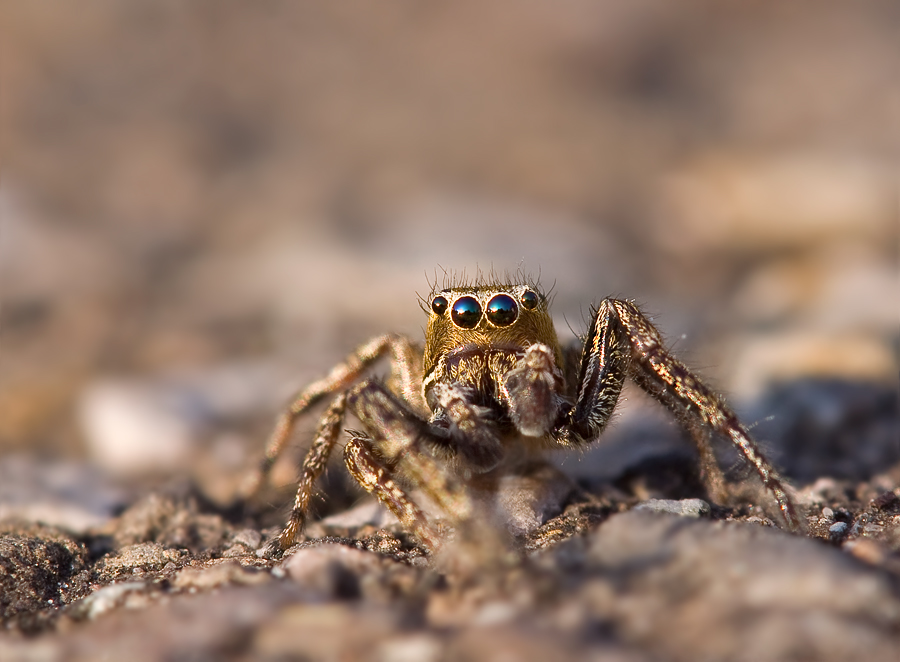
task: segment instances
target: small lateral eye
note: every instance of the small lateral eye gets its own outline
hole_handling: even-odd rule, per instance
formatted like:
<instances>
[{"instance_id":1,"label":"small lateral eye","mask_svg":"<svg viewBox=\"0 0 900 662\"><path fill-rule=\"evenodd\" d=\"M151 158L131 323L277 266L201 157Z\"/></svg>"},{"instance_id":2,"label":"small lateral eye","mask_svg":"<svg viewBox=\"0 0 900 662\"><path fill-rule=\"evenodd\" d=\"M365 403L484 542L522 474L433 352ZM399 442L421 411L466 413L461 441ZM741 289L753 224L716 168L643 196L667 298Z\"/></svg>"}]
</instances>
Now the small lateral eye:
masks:
<instances>
[{"instance_id":1,"label":"small lateral eye","mask_svg":"<svg viewBox=\"0 0 900 662\"><path fill-rule=\"evenodd\" d=\"M510 325L515 321L518 315L518 306L513 298L505 294L497 294L487 303L486 314L489 322L495 326L501 327Z\"/></svg>"},{"instance_id":2,"label":"small lateral eye","mask_svg":"<svg viewBox=\"0 0 900 662\"><path fill-rule=\"evenodd\" d=\"M538 296L534 291L530 290L525 290L521 296L521 302L524 307L529 310L534 309L537 305L539 300Z\"/></svg>"},{"instance_id":3,"label":"small lateral eye","mask_svg":"<svg viewBox=\"0 0 900 662\"><path fill-rule=\"evenodd\" d=\"M439 295L434 298L431 303L431 308L433 312L439 316L442 316L446 310L448 306L448 302L446 298Z\"/></svg>"},{"instance_id":4,"label":"small lateral eye","mask_svg":"<svg viewBox=\"0 0 900 662\"><path fill-rule=\"evenodd\" d=\"M481 307L477 299L471 296L463 296L456 300L451 309L451 317L453 321L458 327L466 329L471 329L476 327L480 321L482 314Z\"/></svg>"}]
</instances>

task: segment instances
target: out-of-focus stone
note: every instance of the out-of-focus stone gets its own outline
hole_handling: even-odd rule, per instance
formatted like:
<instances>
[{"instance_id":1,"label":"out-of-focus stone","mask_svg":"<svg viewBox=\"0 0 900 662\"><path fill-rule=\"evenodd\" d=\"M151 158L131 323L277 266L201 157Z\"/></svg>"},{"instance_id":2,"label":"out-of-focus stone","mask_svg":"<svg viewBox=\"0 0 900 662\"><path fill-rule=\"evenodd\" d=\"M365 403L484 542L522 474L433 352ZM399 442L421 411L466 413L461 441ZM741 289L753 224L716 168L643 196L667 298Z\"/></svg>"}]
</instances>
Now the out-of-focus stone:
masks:
<instances>
[{"instance_id":1,"label":"out-of-focus stone","mask_svg":"<svg viewBox=\"0 0 900 662\"><path fill-rule=\"evenodd\" d=\"M755 434L769 444L778 463L789 476L801 481L817 481L805 496L815 500L833 498L838 484L821 477L828 476L840 479L869 479L900 462L900 415L896 387L886 384L834 379L817 379L807 378L777 385L755 404L746 419L761 421ZM878 488L882 493L895 486L889 478L888 485Z\"/></svg>"},{"instance_id":2,"label":"out-of-focus stone","mask_svg":"<svg viewBox=\"0 0 900 662\"><path fill-rule=\"evenodd\" d=\"M104 380L88 385L78 403L79 418L93 461L113 473L128 476L136 474L183 471L197 452L199 444L219 428L242 417L271 411L287 398L295 377L285 365L267 361L226 363L206 370L183 371L145 380ZM240 449L227 448L229 436L223 436L214 450L217 460L234 461L227 456L240 456Z\"/></svg>"},{"instance_id":3,"label":"out-of-focus stone","mask_svg":"<svg viewBox=\"0 0 900 662\"><path fill-rule=\"evenodd\" d=\"M585 547L587 570L595 579L583 585L582 594L596 620L609 623L632 643L674 659L718 659L755 660L800 657L825 661L853 659L858 653L858 641L866 641L866 659L888 662L896 657L895 634L900 623L900 599L888 582L832 547L766 527L748 526L633 511L609 518L585 543L574 538L550 554L572 565L571 553Z\"/></svg>"},{"instance_id":4,"label":"out-of-focus stone","mask_svg":"<svg viewBox=\"0 0 900 662\"><path fill-rule=\"evenodd\" d=\"M365 526L374 526L376 529L398 524L396 517L375 499L366 499L354 507L323 519L315 524L316 527L353 529Z\"/></svg>"},{"instance_id":5,"label":"out-of-focus stone","mask_svg":"<svg viewBox=\"0 0 900 662\"><path fill-rule=\"evenodd\" d=\"M79 403L80 417L93 460L115 474L128 475L176 470L188 462L194 449L194 443L200 432L200 421L193 417L186 403L174 394L140 385L121 382L103 382L93 385L84 393Z\"/></svg>"},{"instance_id":6,"label":"out-of-focus stone","mask_svg":"<svg viewBox=\"0 0 900 662\"><path fill-rule=\"evenodd\" d=\"M885 240L891 235L891 220L896 202L893 191L892 172L878 161L826 159L814 154L790 154L754 157L745 155L724 153L707 156L672 175L667 183L659 215L659 236L670 250L694 255L699 251L727 250L741 252L806 247L813 243L844 241L850 238Z\"/></svg>"},{"instance_id":7,"label":"out-of-focus stone","mask_svg":"<svg viewBox=\"0 0 900 662\"><path fill-rule=\"evenodd\" d=\"M862 561L871 565L880 565L884 563L887 557L887 551L881 544L874 540L866 538L860 538L846 542L842 547L854 557Z\"/></svg>"},{"instance_id":8,"label":"out-of-focus stone","mask_svg":"<svg viewBox=\"0 0 900 662\"><path fill-rule=\"evenodd\" d=\"M4 623L15 617L28 617L37 624L43 611L61 606L77 595L80 589L75 577L87 567L88 555L86 547L59 529L27 523L5 522L0 525L0 623ZM23 623L27 630L31 624Z\"/></svg>"},{"instance_id":9,"label":"out-of-focus stone","mask_svg":"<svg viewBox=\"0 0 900 662\"><path fill-rule=\"evenodd\" d=\"M146 571L160 570L169 563L178 563L184 561L188 556L187 551L167 548L158 543L151 542L126 546L107 556L99 562L95 571L102 576L111 578L134 572L135 570Z\"/></svg>"},{"instance_id":10,"label":"out-of-focus stone","mask_svg":"<svg viewBox=\"0 0 900 662\"><path fill-rule=\"evenodd\" d=\"M86 463L61 460L40 459L28 456L10 456L0 458L0 520L15 519L57 526L76 533L82 533L93 527L100 526L111 518L114 512L127 502L128 489L114 483L109 477Z\"/></svg>"},{"instance_id":11,"label":"out-of-focus stone","mask_svg":"<svg viewBox=\"0 0 900 662\"><path fill-rule=\"evenodd\" d=\"M378 645L376 660L380 662L435 662L441 659L441 655L444 647L440 639L435 636L421 633L392 637Z\"/></svg>"},{"instance_id":12,"label":"out-of-focus stone","mask_svg":"<svg viewBox=\"0 0 900 662\"><path fill-rule=\"evenodd\" d=\"M867 333L824 334L802 330L794 330L774 333L739 336L729 342L722 351L732 368L729 372L728 391L745 400L760 396L771 384L808 377L852 379L885 383L895 376L896 369L892 351L884 342Z\"/></svg>"},{"instance_id":13,"label":"out-of-focus stone","mask_svg":"<svg viewBox=\"0 0 900 662\"><path fill-rule=\"evenodd\" d=\"M201 512L196 495L188 488L176 489L163 493L152 493L134 504L110 525L114 542L118 546L126 546L144 542L156 542L171 547L189 548L196 550L206 549L221 544L230 532L230 528L220 515Z\"/></svg>"},{"instance_id":14,"label":"out-of-focus stone","mask_svg":"<svg viewBox=\"0 0 900 662\"><path fill-rule=\"evenodd\" d=\"M135 581L128 581L111 584L99 589L74 606L72 612L73 617L93 619L118 607L123 605L130 595L146 592L148 587L145 582Z\"/></svg>"},{"instance_id":15,"label":"out-of-focus stone","mask_svg":"<svg viewBox=\"0 0 900 662\"><path fill-rule=\"evenodd\" d=\"M359 582L363 574L370 573L380 574L384 568L385 560L373 553L334 543L326 543L300 549L294 552L282 562L282 566L292 580L316 594L329 598L342 597L357 597L360 592Z\"/></svg>"},{"instance_id":16,"label":"out-of-focus stone","mask_svg":"<svg viewBox=\"0 0 900 662\"><path fill-rule=\"evenodd\" d=\"M710 514L711 510L710 506L706 501L696 498L691 499L676 500L660 499L652 499L642 502L635 506L635 510L642 510L659 513L665 513L687 517L695 518Z\"/></svg>"},{"instance_id":17,"label":"out-of-focus stone","mask_svg":"<svg viewBox=\"0 0 900 662\"><path fill-rule=\"evenodd\" d=\"M191 567L185 568L178 572L173 581L173 586L180 589L206 590L228 584L249 585L264 583L273 579L269 573L246 568L237 562L232 560L208 564L204 567Z\"/></svg>"},{"instance_id":18,"label":"out-of-focus stone","mask_svg":"<svg viewBox=\"0 0 900 662\"><path fill-rule=\"evenodd\" d=\"M299 656L309 659L372 659L373 642L384 640L386 634L395 631L397 614L389 610L356 609L349 603L332 603L325 604L298 604L284 608L260 628L254 642L254 649L257 655L264 659L276 659Z\"/></svg>"}]
</instances>

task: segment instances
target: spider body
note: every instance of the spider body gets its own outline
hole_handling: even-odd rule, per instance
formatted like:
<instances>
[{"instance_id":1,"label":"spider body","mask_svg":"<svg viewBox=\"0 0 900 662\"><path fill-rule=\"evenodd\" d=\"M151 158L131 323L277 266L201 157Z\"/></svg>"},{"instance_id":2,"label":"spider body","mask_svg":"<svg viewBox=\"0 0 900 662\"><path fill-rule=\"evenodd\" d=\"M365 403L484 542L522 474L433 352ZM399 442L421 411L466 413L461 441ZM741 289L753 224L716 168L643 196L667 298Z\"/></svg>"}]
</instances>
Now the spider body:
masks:
<instances>
[{"instance_id":1,"label":"spider body","mask_svg":"<svg viewBox=\"0 0 900 662\"><path fill-rule=\"evenodd\" d=\"M335 396L322 418L304 462L291 518L277 542L282 551L292 544L303 525L315 483L338 440L347 409L362 423L362 431L351 431L344 448L345 465L355 480L384 504L432 551L441 545L441 536L409 493L408 486L418 488L455 522L471 518L473 506L465 486L474 482L487 483L546 448L579 447L596 440L611 417L627 377L672 410L692 436L700 452L702 474L714 500L728 497L710 443L711 432L728 437L754 469L775 499L790 529L800 527L795 510L782 482L730 408L665 348L659 333L632 302L605 298L593 312L589 332L573 346L560 345L549 311L549 300L533 282L489 283L448 287L431 293L423 303L428 316L424 352L406 337L385 334L363 344L327 375L301 391L273 430L263 462L249 491L256 490L283 449L297 418L329 394ZM390 382L362 378L369 366L389 353L393 374Z\"/></svg>"},{"instance_id":2,"label":"spider body","mask_svg":"<svg viewBox=\"0 0 900 662\"><path fill-rule=\"evenodd\" d=\"M496 438L480 442L490 445L503 442L522 443L515 433L528 437L543 437L548 433L556 417L559 396L565 393L565 382L563 352L550 316L547 298L534 288L521 284L503 286L493 285L445 289L431 297L423 361L423 392L434 424L452 427L454 417L446 412L446 401L455 393L472 404L486 409L477 420L493 423ZM543 364L542 383L524 387L516 371L531 347L535 359ZM481 465L481 471L494 467Z\"/></svg>"}]
</instances>

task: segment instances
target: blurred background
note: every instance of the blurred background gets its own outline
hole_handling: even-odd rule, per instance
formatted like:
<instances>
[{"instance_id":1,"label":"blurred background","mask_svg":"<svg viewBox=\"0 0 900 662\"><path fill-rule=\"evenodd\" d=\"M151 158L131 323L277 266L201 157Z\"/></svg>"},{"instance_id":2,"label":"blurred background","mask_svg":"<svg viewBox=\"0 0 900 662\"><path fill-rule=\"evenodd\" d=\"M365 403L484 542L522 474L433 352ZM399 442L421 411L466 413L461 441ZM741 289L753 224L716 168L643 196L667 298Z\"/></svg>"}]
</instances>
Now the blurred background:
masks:
<instances>
[{"instance_id":1,"label":"blurred background","mask_svg":"<svg viewBox=\"0 0 900 662\"><path fill-rule=\"evenodd\" d=\"M898 330L898 154L900 150L900 5L892 1L808 3L620 0L544 2L223 2L219 0L86 0L66 3L8 2L2 8L2 185L0 199L0 468L8 499L33 507L41 495L91 486L86 522L122 495L99 488L104 478L197 473L210 493L227 499L234 477L260 453L272 418L294 389L333 365L356 344L387 329L420 337L424 319L416 300L447 272L524 271L554 290L554 312L563 336L583 332L590 305L608 294L637 299L680 353L757 421L774 416L785 402L800 402L823 430L874 408L896 418ZM869 470L899 458L896 439L867 460ZM279 480L290 482L297 470L289 465ZM798 481L816 475L794 468ZM807 390L777 391L798 382ZM862 448L858 434L845 443ZM631 392L628 405L644 407Z\"/></svg>"}]
</instances>

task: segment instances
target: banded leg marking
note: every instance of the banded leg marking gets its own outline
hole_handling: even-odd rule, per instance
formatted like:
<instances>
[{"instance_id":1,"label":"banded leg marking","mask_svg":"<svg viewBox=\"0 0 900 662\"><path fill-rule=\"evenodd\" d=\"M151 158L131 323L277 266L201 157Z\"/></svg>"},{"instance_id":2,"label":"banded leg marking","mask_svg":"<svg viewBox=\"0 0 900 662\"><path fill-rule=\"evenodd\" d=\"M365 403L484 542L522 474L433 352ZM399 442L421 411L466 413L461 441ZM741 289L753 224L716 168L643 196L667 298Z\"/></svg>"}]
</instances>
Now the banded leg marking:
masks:
<instances>
[{"instance_id":1,"label":"banded leg marking","mask_svg":"<svg viewBox=\"0 0 900 662\"><path fill-rule=\"evenodd\" d=\"M320 420L313 443L304 460L292 511L288 522L279 537L279 547L283 551L291 546L303 527L316 481L324 471L340 433L346 407L347 396L345 392L336 397Z\"/></svg>"},{"instance_id":2,"label":"banded leg marking","mask_svg":"<svg viewBox=\"0 0 900 662\"><path fill-rule=\"evenodd\" d=\"M785 520L791 530L800 530L801 524L794 506L778 473L764 456L730 407L686 367L665 349L659 333L633 303L617 300L607 300L609 312L616 317L624 337L631 345L631 377L645 390L677 414L698 418L715 431L728 437L757 472L763 484L774 496ZM711 463L712 451L704 437L696 435L689 425L704 463ZM716 476L722 476L719 469Z\"/></svg>"},{"instance_id":3,"label":"banded leg marking","mask_svg":"<svg viewBox=\"0 0 900 662\"><path fill-rule=\"evenodd\" d=\"M362 435L354 434L344 447L344 458L348 471L359 484L389 509L407 530L412 531L432 553L440 547L440 538L430 525L426 515L397 483L386 466L376 455L371 448L372 440Z\"/></svg>"},{"instance_id":4,"label":"banded leg marking","mask_svg":"<svg viewBox=\"0 0 900 662\"><path fill-rule=\"evenodd\" d=\"M241 492L245 500L251 499L259 490L265 482L273 465L281 455L299 417L329 394L346 389L368 368L390 349L395 364L394 372L401 375L401 381L404 385L414 379L415 366L411 342L403 337L391 334L385 334L372 339L357 348L323 378L312 383L298 394L287 409L281 414L267 441L265 454L257 469L242 486Z\"/></svg>"}]
</instances>

